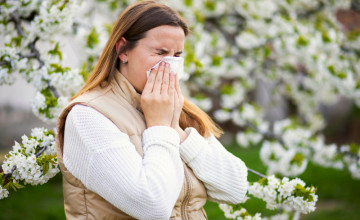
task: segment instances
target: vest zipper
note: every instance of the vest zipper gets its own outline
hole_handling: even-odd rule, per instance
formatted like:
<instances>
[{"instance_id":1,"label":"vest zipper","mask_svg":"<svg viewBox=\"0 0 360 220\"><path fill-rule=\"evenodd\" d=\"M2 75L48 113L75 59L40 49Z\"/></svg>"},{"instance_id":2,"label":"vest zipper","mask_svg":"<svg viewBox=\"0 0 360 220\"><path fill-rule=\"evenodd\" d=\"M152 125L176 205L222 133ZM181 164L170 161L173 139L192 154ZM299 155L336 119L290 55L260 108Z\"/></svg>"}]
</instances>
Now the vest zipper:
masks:
<instances>
[{"instance_id":1,"label":"vest zipper","mask_svg":"<svg viewBox=\"0 0 360 220\"><path fill-rule=\"evenodd\" d=\"M181 211L182 219L187 220L188 218L186 214L186 210L185 210L187 202L189 201L192 188L190 179L187 173L186 169L186 167L184 171L186 183L185 192L185 196L181 206Z\"/></svg>"}]
</instances>

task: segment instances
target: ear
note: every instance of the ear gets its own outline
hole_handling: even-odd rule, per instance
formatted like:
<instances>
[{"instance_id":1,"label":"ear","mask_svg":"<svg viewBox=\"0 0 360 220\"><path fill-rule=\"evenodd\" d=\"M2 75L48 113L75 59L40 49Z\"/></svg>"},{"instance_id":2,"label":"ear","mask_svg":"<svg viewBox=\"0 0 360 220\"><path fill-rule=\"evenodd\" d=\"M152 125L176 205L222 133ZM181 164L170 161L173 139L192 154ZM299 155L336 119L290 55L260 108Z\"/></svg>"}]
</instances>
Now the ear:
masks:
<instances>
[{"instance_id":1,"label":"ear","mask_svg":"<svg viewBox=\"0 0 360 220\"><path fill-rule=\"evenodd\" d=\"M116 43L116 52L118 53L122 47L126 44L126 39L123 37L121 37ZM119 58L120 60L124 60L127 61L127 51L125 51L119 54Z\"/></svg>"}]
</instances>

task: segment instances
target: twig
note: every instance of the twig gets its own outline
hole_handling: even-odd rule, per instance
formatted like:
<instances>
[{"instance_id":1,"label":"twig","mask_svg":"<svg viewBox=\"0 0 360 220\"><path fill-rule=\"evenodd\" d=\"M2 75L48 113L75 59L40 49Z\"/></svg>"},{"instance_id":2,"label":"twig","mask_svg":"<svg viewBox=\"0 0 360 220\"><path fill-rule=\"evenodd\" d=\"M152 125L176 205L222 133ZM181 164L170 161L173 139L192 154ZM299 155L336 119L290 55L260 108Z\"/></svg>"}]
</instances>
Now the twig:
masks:
<instances>
[{"instance_id":1,"label":"twig","mask_svg":"<svg viewBox=\"0 0 360 220\"><path fill-rule=\"evenodd\" d=\"M50 86L50 81L49 80L45 80L47 81L47 88L53 93L56 98L59 98L60 96L55 87L51 85Z\"/></svg>"},{"instance_id":2,"label":"twig","mask_svg":"<svg viewBox=\"0 0 360 220\"><path fill-rule=\"evenodd\" d=\"M39 68L40 68L44 65L44 61L42 60L41 60L39 51L38 51L35 46L36 42L40 39L39 38L37 35L36 38L28 45L31 50L31 53L34 54L34 58L37 59L40 65Z\"/></svg>"},{"instance_id":3,"label":"twig","mask_svg":"<svg viewBox=\"0 0 360 220\"><path fill-rule=\"evenodd\" d=\"M9 173L4 174L3 178L6 180L7 178L11 177L13 173L16 169L16 165L15 164L12 168L11 172Z\"/></svg>"},{"instance_id":4,"label":"twig","mask_svg":"<svg viewBox=\"0 0 360 220\"><path fill-rule=\"evenodd\" d=\"M36 58L37 54L38 53L33 52L32 53L24 55L20 54L20 58Z\"/></svg>"},{"instance_id":5,"label":"twig","mask_svg":"<svg viewBox=\"0 0 360 220\"><path fill-rule=\"evenodd\" d=\"M16 10L12 12L11 15L11 19L8 21L13 21L15 25L17 31L19 35L22 35L20 36L25 37L25 34L21 26L21 21L17 12L17 10Z\"/></svg>"},{"instance_id":6,"label":"twig","mask_svg":"<svg viewBox=\"0 0 360 220\"><path fill-rule=\"evenodd\" d=\"M39 157L47 148L47 147L51 145L51 142L49 141L47 142L44 144L43 143L41 147L40 145L40 149L39 152L34 156Z\"/></svg>"},{"instance_id":7,"label":"twig","mask_svg":"<svg viewBox=\"0 0 360 220\"><path fill-rule=\"evenodd\" d=\"M248 167L248 171L249 171L263 178L267 178L268 177L256 171L249 168Z\"/></svg>"}]
</instances>

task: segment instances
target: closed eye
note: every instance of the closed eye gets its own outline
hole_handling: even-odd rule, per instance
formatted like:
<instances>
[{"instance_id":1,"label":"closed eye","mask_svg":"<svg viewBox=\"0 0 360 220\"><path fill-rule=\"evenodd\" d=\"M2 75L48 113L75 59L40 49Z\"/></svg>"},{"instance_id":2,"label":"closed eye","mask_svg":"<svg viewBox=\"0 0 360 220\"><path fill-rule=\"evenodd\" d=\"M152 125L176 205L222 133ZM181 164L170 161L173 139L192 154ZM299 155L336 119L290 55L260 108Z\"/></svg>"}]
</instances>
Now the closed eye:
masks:
<instances>
[{"instance_id":1,"label":"closed eye","mask_svg":"<svg viewBox=\"0 0 360 220\"><path fill-rule=\"evenodd\" d=\"M173 56L177 57L180 57L182 55L182 51L180 51L174 54L176 55Z\"/></svg>"},{"instance_id":2,"label":"closed eye","mask_svg":"<svg viewBox=\"0 0 360 220\"><path fill-rule=\"evenodd\" d=\"M156 53L157 55L161 55L168 54L168 51L163 49L159 49L155 50L158 51Z\"/></svg>"},{"instance_id":3,"label":"closed eye","mask_svg":"<svg viewBox=\"0 0 360 220\"><path fill-rule=\"evenodd\" d=\"M163 49L156 49L157 52L155 53L158 55L166 55L170 53L166 50L164 49ZM183 52L181 51L179 51L175 53L174 56L176 57L180 57Z\"/></svg>"}]
</instances>

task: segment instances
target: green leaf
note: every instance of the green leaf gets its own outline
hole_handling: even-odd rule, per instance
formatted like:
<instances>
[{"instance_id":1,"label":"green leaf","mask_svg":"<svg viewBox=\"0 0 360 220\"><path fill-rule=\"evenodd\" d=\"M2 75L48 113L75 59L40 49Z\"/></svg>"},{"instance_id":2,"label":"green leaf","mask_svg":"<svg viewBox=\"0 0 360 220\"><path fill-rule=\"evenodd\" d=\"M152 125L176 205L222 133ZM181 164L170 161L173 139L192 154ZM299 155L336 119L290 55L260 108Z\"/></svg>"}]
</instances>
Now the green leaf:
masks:
<instances>
[{"instance_id":1,"label":"green leaf","mask_svg":"<svg viewBox=\"0 0 360 220\"><path fill-rule=\"evenodd\" d=\"M87 64L88 63L84 62L82 67L80 71L79 72L79 73L82 77L84 81L86 81L90 73L87 71Z\"/></svg>"},{"instance_id":2,"label":"green leaf","mask_svg":"<svg viewBox=\"0 0 360 220\"><path fill-rule=\"evenodd\" d=\"M328 65L328 69L329 71L332 75L337 77L341 79L345 79L347 76L347 74L346 73L341 71L339 72L337 72L334 65L330 65L329 67Z\"/></svg>"},{"instance_id":3,"label":"green leaf","mask_svg":"<svg viewBox=\"0 0 360 220\"><path fill-rule=\"evenodd\" d=\"M356 30L352 30L346 33L347 40L351 41L355 41L356 39L360 37L360 30L358 29L354 29Z\"/></svg>"},{"instance_id":4,"label":"green leaf","mask_svg":"<svg viewBox=\"0 0 360 220\"><path fill-rule=\"evenodd\" d=\"M54 118L54 117L50 111L50 108L56 107L58 103L56 98L49 89L43 89L42 91L41 89L41 94L43 94L45 98L45 103L47 107L44 109L39 109L39 113L44 114L45 114L46 117L50 119Z\"/></svg>"},{"instance_id":5,"label":"green leaf","mask_svg":"<svg viewBox=\"0 0 360 220\"><path fill-rule=\"evenodd\" d=\"M203 65L200 60L196 59L194 59L194 63L196 68L202 68L203 66Z\"/></svg>"},{"instance_id":6,"label":"green leaf","mask_svg":"<svg viewBox=\"0 0 360 220\"><path fill-rule=\"evenodd\" d=\"M275 161L279 161L278 157L277 159L276 157L274 153L275 152L272 152L269 159Z\"/></svg>"},{"instance_id":7,"label":"green leaf","mask_svg":"<svg viewBox=\"0 0 360 220\"><path fill-rule=\"evenodd\" d=\"M268 183L268 179L264 177L262 179L261 177L258 181L261 186L266 186Z\"/></svg>"},{"instance_id":8,"label":"green leaf","mask_svg":"<svg viewBox=\"0 0 360 220\"><path fill-rule=\"evenodd\" d=\"M114 25L112 24L105 24L104 26L108 34L109 35L110 35L113 29Z\"/></svg>"},{"instance_id":9,"label":"green leaf","mask_svg":"<svg viewBox=\"0 0 360 220\"><path fill-rule=\"evenodd\" d=\"M322 40L326 43L330 43L331 42L331 38L330 37L326 31L322 31Z\"/></svg>"},{"instance_id":10,"label":"green leaf","mask_svg":"<svg viewBox=\"0 0 360 220\"><path fill-rule=\"evenodd\" d=\"M19 35L16 37L12 37L11 39L11 43L9 44L13 44L14 42L15 46L19 47L21 45L22 37L23 36Z\"/></svg>"},{"instance_id":11,"label":"green leaf","mask_svg":"<svg viewBox=\"0 0 360 220\"><path fill-rule=\"evenodd\" d=\"M220 66L221 65L222 57L220 56L213 56L212 59L212 65L215 66Z\"/></svg>"},{"instance_id":12,"label":"green leaf","mask_svg":"<svg viewBox=\"0 0 360 220\"><path fill-rule=\"evenodd\" d=\"M264 49L264 55L265 57L269 57L271 55L272 51L270 47L271 46L265 46Z\"/></svg>"},{"instance_id":13,"label":"green leaf","mask_svg":"<svg viewBox=\"0 0 360 220\"><path fill-rule=\"evenodd\" d=\"M48 53L54 56L55 56L57 55L61 61L62 59L62 54L60 50L59 49L59 43L57 42L54 48L54 49L48 51Z\"/></svg>"},{"instance_id":14,"label":"green leaf","mask_svg":"<svg viewBox=\"0 0 360 220\"><path fill-rule=\"evenodd\" d=\"M194 98L198 100L202 100L206 98L206 96L202 93L196 93L198 94L194 95Z\"/></svg>"},{"instance_id":15,"label":"green leaf","mask_svg":"<svg viewBox=\"0 0 360 220\"><path fill-rule=\"evenodd\" d=\"M297 44L301 46L307 46L308 42L307 38L306 40L304 36L300 35L298 39L297 40Z\"/></svg>"},{"instance_id":16,"label":"green leaf","mask_svg":"<svg viewBox=\"0 0 360 220\"><path fill-rule=\"evenodd\" d=\"M51 74L52 73L61 72L59 73L64 73L70 70L70 68L68 67L63 67L60 65L56 63L51 63L50 65L51 69L52 70L48 72Z\"/></svg>"},{"instance_id":17,"label":"green leaf","mask_svg":"<svg viewBox=\"0 0 360 220\"><path fill-rule=\"evenodd\" d=\"M195 10L194 13L195 17L197 21L203 23L205 21L205 17L199 10Z\"/></svg>"},{"instance_id":18,"label":"green leaf","mask_svg":"<svg viewBox=\"0 0 360 220\"><path fill-rule=\"evenodd\" d=\"M87 46L88 47L92 49L99 43L99 34L97 32L96 28L94 27L89 34L87 38L86 44Z\"/></svg>"},{"instance_id":19,"label":"green leaf","mask_svg":"<svg viewBox=\"0 0 360 220\"><path fill-rule=\"evenodd\" d=\"M303 162L304 158L303 154L299 153L296 153L293 158L290 162L290 164L294 164L295 163L299 166L301 166L302 162Z\"/></svg>"},{"instance_id":20,"label":"green leaf","mask_svg":"<svg viewBox=\"0 0 360 220\"><path fill-rule=\"evenodd\" d=\"M183 0L184 4L187 6L191 6L193 4L193 0Z\"/></svg>"},{"instance_id":21,"label":"green leaf","mask_svg":"<svg viewBox=\"0 0 360 220\"><path fill-rule=\"evenodd\" d=\"M46 100L45 99L45 104L49 107L53 107L57 106L58 102L57 104L57 99L52 93L49 89L43 89L42 91L41 89L41 94L43 94Z\"/></svg>"},{"instance_id":22,"label":"green leaf","mask_svg":"<svg viewBox=\"0 0 360 220\"><path fill-rule=\"evenodd\" d=\"M354 143L353 143L349 145L350 149L350 152L355 155L357 155L359 152L359 148L360 150L359 146Z\"/></svg>"},{"instance_id":23,"label":"green leaf","mask_svg":"<svg viewBox=\"0 0 360 220\"><path fill-rule=\"evenodd\" d=\"M18 189L24 188L24 186L18 183L14 182L11 183Z\"/></svg>"},{"instance_id":24,"label":"green leaf","mask_svg":"<svg viewBox=\"0 0 360 220\"><path fill-rule=\"evenodd\" d=\"M44 163L43 168L44 166L43 171L43 175L44 175L48 172L49 168L49 163L46 161L44 161Z\"/></svg>"},{"instance_id":25,"label":"green leaf","mask_svg":"<svg viewBox=\"0 0 360 220\"><path fill-rule=\"evenodd\" d=\"M231 95L235 93L235 88L234 90L233 86L226 84L222 86L221 89L221 94L227 95Z\"/></svg>"},{"instance_id":26,"label":"green leaf","mask_svg":"<svg viewBox=\"0 0 360 220\"><path fill-rule=\"evenodd\" d=\"M53 130L46 130L48 131L44 132L44 135L47 136L51 135L55 137L55 134Z\"/></svg>"},{"instance_id":27,"label":"green leaf","mask_svg":"<svg viewBox=\"0 0 360 220\"><path fill-rule=\"evenodd\" d=\"M14 191L15 191L16 193L17 189L14 184L13 182L9 182L9 183L11 187L11 189L12 187Z\"/></svg>"},{"instance_id":28,"label":"green leaf","mask_svg":"<svg viewBox=\"0 0 360 220\"><path fill-rule=\"evenodd\" d=\"M8 190L9 192L11 185L12 182L11 181L9 182L8 183L4 185L4 188Z\"/></svg>"},{"instance_id":29,"label":"green leaf","mask_svg":"<svg viewBox=\"0 0 360 220\"><path fill-rule=\"evenodd\" d=\"M296 197L302 197L309 202L315 201L314 200L314 199L312 195L311 194L315 193L317 190L317 188L316 188L312 186L311 186L309 190L308 190L304 187L299 184L298 184L293 188L295 188L294 193Z\"/></svg>"},{"instance_id":30,"label":"green leaf","mask_svg":"<svg viewBox=\"0 0 360 220\"><path fill-rule=\"evenodd\" d=\"M207 0L207 2L206 0L204 4L205 8L206 8L211 11L214 11L216 8L216 2L212 0Z\"/></svg>"},{"instance_id":31,"label":"green leaf","mask_svg":"<svg viewBox=\"0 0 360 220\"><path fill-rule=\"evenodd\" d=\"M336 75L336 73L334 65L332 65L328 66L328 68L329 72L333 75Z\"/></svg>"},{"instance_id":32,"label":"green leaf","mask_svg":"<svg viewBox=\"0 0 360 220\"><path fill-rule=\"evenodd\" d=\"M347 76L347 74L343 72L339 72L337 75L337 77L341 79L345 79Z\"/></svg>"}]
</instances>

